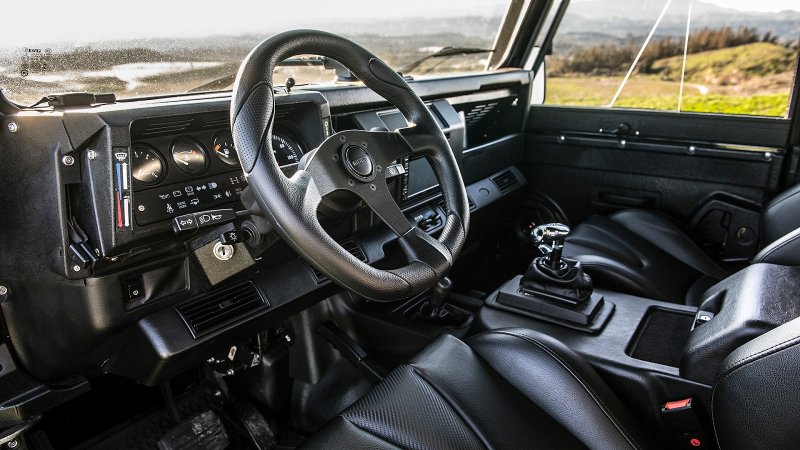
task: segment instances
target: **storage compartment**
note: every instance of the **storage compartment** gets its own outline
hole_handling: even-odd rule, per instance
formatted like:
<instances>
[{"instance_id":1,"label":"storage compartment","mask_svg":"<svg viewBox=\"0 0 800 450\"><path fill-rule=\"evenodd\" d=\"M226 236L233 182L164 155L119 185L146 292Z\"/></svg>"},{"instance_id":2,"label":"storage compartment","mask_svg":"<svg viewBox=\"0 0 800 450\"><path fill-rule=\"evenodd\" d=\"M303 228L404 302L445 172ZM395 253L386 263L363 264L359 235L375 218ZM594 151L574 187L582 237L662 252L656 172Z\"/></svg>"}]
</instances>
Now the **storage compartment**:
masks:
<instances>
[{"instance_id":1,"label":"storage compartment","mask_svg":"<svg viewBox=\"0 0 800 450\"><path fill-rule=\"evenodd\" d=\"M648 310L626 352L629 356L641 360L674 367L678 367L682 353L688 340L694 321L694 315L688 312L665 309L657 306Z\"/></svg>"}]
</instances>

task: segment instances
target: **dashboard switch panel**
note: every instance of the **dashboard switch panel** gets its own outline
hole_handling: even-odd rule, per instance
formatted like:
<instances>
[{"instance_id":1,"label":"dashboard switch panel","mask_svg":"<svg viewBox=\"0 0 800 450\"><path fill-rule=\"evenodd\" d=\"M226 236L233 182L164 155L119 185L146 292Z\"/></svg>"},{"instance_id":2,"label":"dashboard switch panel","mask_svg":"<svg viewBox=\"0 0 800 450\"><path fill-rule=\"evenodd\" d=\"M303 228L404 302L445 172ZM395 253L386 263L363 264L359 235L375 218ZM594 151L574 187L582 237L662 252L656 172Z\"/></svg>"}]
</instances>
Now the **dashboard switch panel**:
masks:
<instances>
[{"instance_id":1,"label":"dashboard switch panel","mask_svg":"<svg viewBox=\"0 0 800 450\"><path fill-rule=\"evenodd\" d=\"M116 225L118 229L127 228L131 226L130 176L129 163L129 157L127 152L116 152L114 155L116 160L114 164L115 184L115 195Z\"/></svg>"},{"instance_id":2,"label":"dashboard switch panel","mask_svg":"<svg viewBox=\"0 0 800 450\"><path fill-rule=\"evenodd\" d=\"M245 178L240 172L230 172L206 179L150 189L135 193L135 217L138 225L144 225L175 218L217 207L237 201L242 191L247 185ZM202 222L196 225L203 226ZM192 223L186 225L191 227Z\"/></svg>"}]
</instances>

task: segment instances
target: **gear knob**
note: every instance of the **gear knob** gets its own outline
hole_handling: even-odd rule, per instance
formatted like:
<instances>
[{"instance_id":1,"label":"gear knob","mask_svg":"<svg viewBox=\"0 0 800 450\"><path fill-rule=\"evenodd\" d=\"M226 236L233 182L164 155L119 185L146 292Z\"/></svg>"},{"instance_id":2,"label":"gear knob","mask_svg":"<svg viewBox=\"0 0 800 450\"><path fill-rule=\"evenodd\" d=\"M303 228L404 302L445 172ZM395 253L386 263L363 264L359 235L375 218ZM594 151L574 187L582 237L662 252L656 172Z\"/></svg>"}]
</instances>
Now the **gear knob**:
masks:
<instances>
[{"instance_id":1,"label":"gear knob","mask_svg":"<svg viewBox=\"0 0 800 450\"><path fill-rule=\"evenodd\" d=\"M570 231L569 226L559 223L551 223L538 226L533 229L531 233L532 240L537 244L540 251L545 254L548 266L553 269L559 269L561 266L561 257L565 240Z\"/></svg>"}]
</instances>

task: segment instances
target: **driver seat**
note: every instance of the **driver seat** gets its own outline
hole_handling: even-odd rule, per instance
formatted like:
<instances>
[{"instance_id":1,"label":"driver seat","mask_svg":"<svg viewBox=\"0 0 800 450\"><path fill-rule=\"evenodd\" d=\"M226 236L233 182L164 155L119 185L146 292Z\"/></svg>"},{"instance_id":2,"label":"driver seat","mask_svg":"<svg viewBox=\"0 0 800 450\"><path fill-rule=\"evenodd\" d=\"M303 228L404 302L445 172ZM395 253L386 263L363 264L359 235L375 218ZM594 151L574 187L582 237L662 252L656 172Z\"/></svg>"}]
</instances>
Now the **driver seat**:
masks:
<instances>
[{"instance_id":1,"label":"driver seat","mask_svg":"<svg viewBox=\"0 0 800 450\"><path fill-rule=\"evenodd\" d=\"M442 335L408 363L398 367L361 399L341 413L305 444L307 448L343 449L366 448L451 449L587 448L646 448L651 446L641 427L587 362L560 342L542 334L525 329L503 329L474 336L465 343L449 335Z\"/></svg>"},{"instance_id":2,"label":"driver seat","mask_svg":"<svg viewBox=\"0 0 800 450\"><path fill-rule=\"evenodd\" d=\"M398 367L357 402L342 412L305 443L304 448L346 449L361 448L411 449L626 448L662 447L648 437L641 426L586 361L559 341L532 330L509 328L482 333L463 342L449 335L442 335L409 362ZM731 353L724 362L715 382L711 406L716 437L721 448L795 448L800 439L800 427L794 426L800 400L800 389L794 381L800 374L800 321L799 317L747 343Z\"/></svg>"}]
</instances>

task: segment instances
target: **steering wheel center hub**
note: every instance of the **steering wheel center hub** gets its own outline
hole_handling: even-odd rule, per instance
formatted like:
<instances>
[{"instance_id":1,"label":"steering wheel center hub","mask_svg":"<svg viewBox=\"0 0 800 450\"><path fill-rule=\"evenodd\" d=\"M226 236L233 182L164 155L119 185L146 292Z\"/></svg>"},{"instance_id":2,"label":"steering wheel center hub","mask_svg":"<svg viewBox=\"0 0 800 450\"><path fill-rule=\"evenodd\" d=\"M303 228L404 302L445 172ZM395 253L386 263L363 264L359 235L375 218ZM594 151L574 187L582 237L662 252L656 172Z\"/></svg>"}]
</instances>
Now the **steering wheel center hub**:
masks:
<instances>
[{"instance_id":1,"label":"steering wheel center hub","mask_svg":"<svg viewBox=\"0 0 800 450\"><path fill-rule=\"evenodd\" d=\"M353 144L349 144L344 147L342 151L342 161L344 166L348 173L357 179L364 182L372 181L375 177L375 165L372 157L367 150L360 146Z\"/></svg>"}]
</instances>

